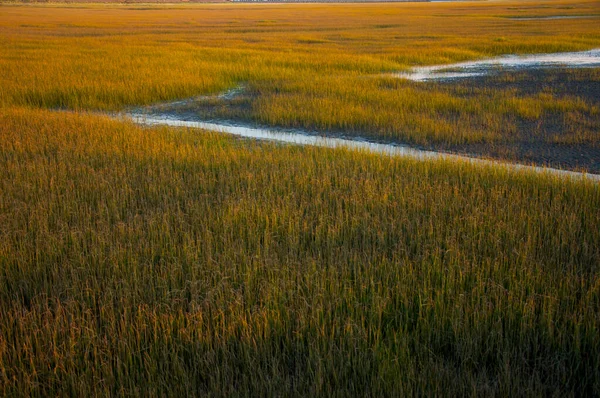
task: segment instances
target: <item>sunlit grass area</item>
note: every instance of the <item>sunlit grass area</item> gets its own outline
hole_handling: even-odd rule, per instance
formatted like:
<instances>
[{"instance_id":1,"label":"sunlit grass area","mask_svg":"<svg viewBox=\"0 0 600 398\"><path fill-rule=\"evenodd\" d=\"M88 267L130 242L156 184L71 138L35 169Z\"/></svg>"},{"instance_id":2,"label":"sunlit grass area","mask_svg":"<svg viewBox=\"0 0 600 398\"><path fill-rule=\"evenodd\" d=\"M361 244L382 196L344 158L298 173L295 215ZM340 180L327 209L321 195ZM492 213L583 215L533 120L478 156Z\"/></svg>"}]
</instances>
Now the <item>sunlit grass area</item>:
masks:
<instances>
[{"instance_id":1,"label":"sunlit grass area","mask_svg":"<svg viewBox=\"0 0 600 398\"><path fill-rule=\"evenodd\" d=\"M520 120L534 121L548 112L573 127L571 134L548 138L561 145L582 141L597 146L598 104L581 96L518 90L418 84L385 75L417 65L447 63L502 54L586 50L600 46L600 34L594 20L512 21L507 16L595 13L599 2L554 1L360 5L0 5L0 396L122 396L126 395L297 396L600 395L600 185L592 181L440 161L416 161L358 152L255 142L197 130L141 127L97 113L220 92L244 85L242 117L262 124L299 127L425 144L435 142L496 142ZM585 82L600 80L597 71L571 71L568 78ZM528 77L517 74L498 78L517 82Z\"/></svg>"},{"instance_id":2,"label":"sunlit grass area","mask_svg":"<svg viewBox=\"0 0 600 398\"><path fill-rule=\"evenodd\" d=\"M514 21L502 17L534 12L540 15L598 13L600 2L563 1L522 4L509 2L491 3L304 5L195 5L164 8L153 6L34 7L4 6L0 24L4 40L0 45L1 86L0 104L54 108L118 110L124 107L190 97L203 93L217 93L244 83L254 95L248 118L264 124L360 134L376 138L418 144L498 141L516 123L515 118L533 119L540 116L540 108L553 106L558 100L532 96L517 98L507 93L462 98L454 93L422 89L423 85L384 76L417 65L449 63L498 55L587 50L600 46L600 36L596 20ZM563 125L568 126L568 119L597 120L598 103L580 102L554 106L553 111L565 115ZM588 127L583 135L594 136L595 129Z\"/></svg>"}]
</instances>

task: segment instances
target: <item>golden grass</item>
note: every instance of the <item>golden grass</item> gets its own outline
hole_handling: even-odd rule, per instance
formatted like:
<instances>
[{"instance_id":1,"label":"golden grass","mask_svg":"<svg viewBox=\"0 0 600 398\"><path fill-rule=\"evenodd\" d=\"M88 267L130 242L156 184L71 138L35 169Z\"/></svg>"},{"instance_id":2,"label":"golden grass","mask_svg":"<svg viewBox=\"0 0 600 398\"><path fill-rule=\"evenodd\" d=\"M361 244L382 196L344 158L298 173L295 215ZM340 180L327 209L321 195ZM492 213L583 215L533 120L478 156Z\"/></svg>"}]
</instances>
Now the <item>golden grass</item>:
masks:
<instances>
[{"instance_id":1,"label":"golden grass","mask_svg":"<svg viewBox=\"0 0 600 398\"><path fill-rule=\"evenodd\" d=\"M182 129L145 129L84 112L56 112L51 109L108 110L220 91L245 83L255 96L249 116L268 123L368 131L415 141L493 139L508 114L531 119L548 110L583 120L572 139L595 140L594 105L572 98L524 97L481 92L471 101L449 92L373 75L419 64L449 62L511 52L582 50L598 46L600 36L594 24L585 20L508 22L503 15L593 12L598 2L517 2L361 5L67 6L0 6L0 343L0 396L211 395L215 396L600 395L600 277L600 186L594 183L444 162L418 162L347 151L283 146Z\"/></svg>"},{"instance_id":2,"label":"golden grass","mask_svg":"<svg viewBox=\"0 0 600 398\"><path fill-rule=\"evenodd\" d=\"M244 83L258 96L252 104L251 119L261 123L360 133L387 140L397 140L421 144L442 141L453 143L499 140L507 127L515 123L514 117L534 118L539 116L541 103L548 103L548 99L479 96L470 100L446 93L423 91L419 85L378 76L384 73L402 70L415 65L446 63L510 53L527 53L584 50L600 46L597 20L515 21L504 18L524 12L542 15L594 13L600 6L597 1L534 2L525 6L513 2L440 4L264 5L197 5L164 7L116 6L49 7L3 6L0 23L3 39L0 48L1 85L0 104L56 108L117 110L125 107L218 92ZM586 103L584 117L591 120L595 105Z\"/></svg>"},{"instance_id":3,"label":"golden grass","mask_svg":"<svg viewBox=\"0 0 600 398\"><path fill-rule=\"evenodd\" d=\"M93 116L13 108L0 116L0 341L0 394L10 395L240 394L347 395L412 393L441 394L487 393L494 394L593 393L599 389L598 339L600 239L600 188L594 183L570 183L556 177L510 173L502 169L394 159L351 152L260 144L186 130L145 129Z\"/></svg>"}]
</instances>

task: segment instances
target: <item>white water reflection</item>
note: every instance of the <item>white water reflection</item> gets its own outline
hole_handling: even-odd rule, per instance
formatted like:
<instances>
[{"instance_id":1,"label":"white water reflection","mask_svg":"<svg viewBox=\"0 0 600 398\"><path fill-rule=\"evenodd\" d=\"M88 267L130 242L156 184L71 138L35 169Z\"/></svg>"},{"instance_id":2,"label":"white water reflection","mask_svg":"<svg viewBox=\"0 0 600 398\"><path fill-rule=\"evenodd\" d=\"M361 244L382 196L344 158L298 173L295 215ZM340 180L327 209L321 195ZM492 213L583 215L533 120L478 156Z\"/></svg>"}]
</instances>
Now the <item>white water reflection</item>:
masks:
<instances>
[{"instance_id":1,"label":"white water reflection","mask_svg":"<svg viewBox=\"0 0 600 398\"><path fill-rule=\"evenodd\" d=\"M557 15L553 16L545 16L523 17L518 16L508 17L505 18L518 21L543 20L549 20L572 19L581 19L600 18L600 15Z\"/></svg>"},{"instance_id":2,"label":"white water reflection","mask_svg":"<svg viewBox=\"0 0 600 398\"><path fill-rule=\"evenodd\" d=\"M556 67L569 67L573 68L590 67L600 67L600 48L588 51L524 55L520 56L516 55L506 55L484 60L464 62L446 65L439 65L420 67L415 68L411 71L403 73L394 74L394 76L420 82L432 80L442 80L473 77L486 75L495 70L502 69L507 70L514 70Z\"/></svg>"},{"instance_id":3,"label":"white water reflection","mask_svg":"<svg viewBox=\"0 0 600 398\"><path fill-rule=\"evenodd\" d=\"M132 112L125 115L136 123L149 126L162 125L167 126L195 128L230 134L242 137L301 145L306 145L331 148L343 148L366 151L391 156L401 156L420 160L437 159L445 159L481 165L500 165L511 170L526 170L541 173L553 174L576 179L586 179L600 182L600 175L575 172L543 167L522 165L468 157L459 155L422 150L400 145L374 143L366 141L318 136L299 131L286 131L229 124L224 122L209 122L185 120L174 114L146 114L139 112Z\"/></svg>"}]
</instances>

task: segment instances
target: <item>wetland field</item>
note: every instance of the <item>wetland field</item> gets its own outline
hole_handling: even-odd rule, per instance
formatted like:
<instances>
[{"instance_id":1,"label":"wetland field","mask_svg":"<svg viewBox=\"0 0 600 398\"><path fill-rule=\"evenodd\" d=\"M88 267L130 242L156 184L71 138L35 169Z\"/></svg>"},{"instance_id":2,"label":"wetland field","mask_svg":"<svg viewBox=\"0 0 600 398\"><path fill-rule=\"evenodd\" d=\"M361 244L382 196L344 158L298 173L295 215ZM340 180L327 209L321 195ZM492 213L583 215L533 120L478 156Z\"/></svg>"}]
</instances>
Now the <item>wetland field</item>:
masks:
<instances>
[{"instance_id":1,"label":"wetland field","mask_svg":"<svg viewBox=\"0 0 600 398\"><path fill-rule=\"evenodd\" d=\"M600 388L600 2L580 0L356 4L113 4L91 3L39 4L0 2L0 396L599 396ZM261 131L258 136L226 132Z\"/></svg>"}]
</instances>

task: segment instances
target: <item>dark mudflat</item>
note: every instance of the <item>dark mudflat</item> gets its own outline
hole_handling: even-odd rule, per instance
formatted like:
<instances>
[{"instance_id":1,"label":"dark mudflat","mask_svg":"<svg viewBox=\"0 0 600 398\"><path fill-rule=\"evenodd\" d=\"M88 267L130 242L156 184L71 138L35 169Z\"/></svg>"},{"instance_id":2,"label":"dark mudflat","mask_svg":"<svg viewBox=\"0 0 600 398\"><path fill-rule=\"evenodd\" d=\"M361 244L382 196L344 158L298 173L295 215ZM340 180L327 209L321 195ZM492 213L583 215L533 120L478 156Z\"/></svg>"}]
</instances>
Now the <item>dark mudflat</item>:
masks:
<instances>
[{"instance_id":1,"label":"dark mudflat","mask_svg":"<svg viewBox=\"0 0 600 398\"><path fill-rule=\"evenodd\" d=\"M486 157L572 170L600 173L600 113L584 113L568 117L562 112L545 111L541 117L536 119L527 119L516 116L510 117L510 126L502 139L494 142L455 144L436 143L428 148L464 154L468 153ZM598 70L577 70L541 69L499 74L495 76L466 79L459 81L438 82L434 88L449 91L457 95L477 97L491 91L498 92L509 91L519 98L549 93L554 98L576 98L585 102L600 111L600 82ZM586 131L586 137L577 137L577 132Z\"/></svg>"}]
</instances>

